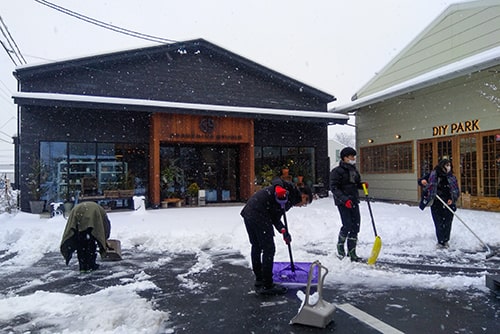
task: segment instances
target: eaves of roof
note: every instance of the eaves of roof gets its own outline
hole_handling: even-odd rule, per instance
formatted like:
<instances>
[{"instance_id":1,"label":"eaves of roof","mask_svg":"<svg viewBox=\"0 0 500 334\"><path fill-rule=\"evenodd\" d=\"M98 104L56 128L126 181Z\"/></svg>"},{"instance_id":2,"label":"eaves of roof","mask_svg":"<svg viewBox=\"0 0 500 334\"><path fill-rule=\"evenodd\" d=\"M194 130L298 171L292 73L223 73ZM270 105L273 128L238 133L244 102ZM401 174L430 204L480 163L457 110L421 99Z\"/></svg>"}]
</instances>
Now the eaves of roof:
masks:
<instances>
[{"instance_id":1,"label":"eaves of roof","mask_svg":"<svg viewBox=\"0 0 500 334\"><path fill-rule=\"evenodd\" d=\"M361 108L381 102L408 93L437 84L472 73L480 71L500 64L500 46L481 53L445 66L388 88L368 96L359 99L353 102L342 105L338 107L331 108L328 112L341 113L345 114L354 112Z\"/></svg>"}]
</instances>

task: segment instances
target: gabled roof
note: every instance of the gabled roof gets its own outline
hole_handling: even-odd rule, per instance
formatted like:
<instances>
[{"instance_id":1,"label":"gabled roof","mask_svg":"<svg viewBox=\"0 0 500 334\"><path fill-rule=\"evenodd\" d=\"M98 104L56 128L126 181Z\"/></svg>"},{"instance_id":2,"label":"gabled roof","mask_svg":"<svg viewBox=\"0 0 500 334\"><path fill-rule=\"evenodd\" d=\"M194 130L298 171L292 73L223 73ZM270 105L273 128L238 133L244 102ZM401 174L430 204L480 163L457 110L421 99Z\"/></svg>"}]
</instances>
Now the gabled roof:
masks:
<instances>
[{"instance_id":1,"label":"gabled roof","mask_svg":"<svg viewBox=\"0 0 500 334\"><path fill-rule=\"evenodd\" d=\"M480 0L451 5L425 29L374 77L366 84L352 97L353 103L331 109L337 112L346 112L421 88L425 87L463 75L499 64L500 50L500 2L496 0Z\"/></svg>"},{"instance_id":2,"label":"gabled roof","mask_svg":"<svg viewBox=\"0 0 500 334\"><path fill-rule=\"evenodd\" d=\"M123 60L129 60L146 55L153 56L157 54L164 54L167 52L184 52L188 50L194 52L198 50L205 50L224 58L228 62L236 63L240 67L244 67L259 75L266 77L285 86L302 92L306 94L310 94L327 103L337 100L334 96L270 69L250 60L202 39L193 40L156 46L145 47L83 57L34 65L25 65L17 67L14 74L18 79L35 75L42 75L48 73L70 68L87 66L92 64L118 61Z\"/></svg>"}]
</instances>

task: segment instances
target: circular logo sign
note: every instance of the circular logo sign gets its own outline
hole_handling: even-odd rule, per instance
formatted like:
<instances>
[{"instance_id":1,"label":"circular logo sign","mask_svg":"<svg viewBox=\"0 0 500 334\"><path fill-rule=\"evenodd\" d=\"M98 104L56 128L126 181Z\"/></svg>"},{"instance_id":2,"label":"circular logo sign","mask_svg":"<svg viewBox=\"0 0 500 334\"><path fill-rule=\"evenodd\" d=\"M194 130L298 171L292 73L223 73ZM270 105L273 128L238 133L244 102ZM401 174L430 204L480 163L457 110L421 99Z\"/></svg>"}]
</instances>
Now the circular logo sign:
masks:
<instances>
[{"instance_id":1,"label":"circular logo sign","mask_svg":"<svg viewBox=\"0 0 500 334\"><path fill-rule=\"evenodd\" d=\"M211 118L202 118L199 126L201 131L205 133L209 133L213 132L215 127L215 123L213 119Z\"/></svg>"}]
</instances>

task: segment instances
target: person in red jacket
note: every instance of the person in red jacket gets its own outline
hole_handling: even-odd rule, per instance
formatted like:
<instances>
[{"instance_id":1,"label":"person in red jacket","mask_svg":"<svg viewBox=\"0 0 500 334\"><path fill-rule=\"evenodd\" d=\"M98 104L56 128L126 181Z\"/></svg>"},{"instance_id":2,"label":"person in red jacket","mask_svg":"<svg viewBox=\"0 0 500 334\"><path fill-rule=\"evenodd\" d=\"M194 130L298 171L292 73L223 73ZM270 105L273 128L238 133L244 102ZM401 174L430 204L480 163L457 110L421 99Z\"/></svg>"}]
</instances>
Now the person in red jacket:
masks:
<instances>
[{"instance_id":1,"label":"person in red jacket","mask_svg":"<svg viewBox=\"0 0 500 334\"><path fill-rule=\"evenodd\" d=\"M359 206L359 191L364 183L368 187L367 182L361 182L361 177L355 166L356 160L356 150L351 147L347 147L341 150L340 155L341 160L338 166L333 169L330 174L330 189L333 194L334 202L338 208L342 223L342 226L339 233L337 247L338 256L341 260L346 256L345 249L345 244L347 240L348 255L353 262L359 262L363 260L356 254L356 248L361 220Z\"/></svg>"},{"instance_id":2,"label":"person in red jacket","mask_svg":"<svg viewBox=\"0 0 500 334\"><path fill-rule=\"evenodd\" d=\"M303 206L312 202L312 194L309 187L301 187L300 189L292 183L279 179L275 179L272 185L257 191L248 201L240 213L244 221L251 245L251 257L252 267L255 277L255 287L257 293L267 295L277 295L286 293L287 289L273 282L273 264L275 252L274 233L273 227L282 234L284 240L287 244L291 242L291 236L281 221L283 210L287 211L294 206Z\"/></svg>"}]
</instances>

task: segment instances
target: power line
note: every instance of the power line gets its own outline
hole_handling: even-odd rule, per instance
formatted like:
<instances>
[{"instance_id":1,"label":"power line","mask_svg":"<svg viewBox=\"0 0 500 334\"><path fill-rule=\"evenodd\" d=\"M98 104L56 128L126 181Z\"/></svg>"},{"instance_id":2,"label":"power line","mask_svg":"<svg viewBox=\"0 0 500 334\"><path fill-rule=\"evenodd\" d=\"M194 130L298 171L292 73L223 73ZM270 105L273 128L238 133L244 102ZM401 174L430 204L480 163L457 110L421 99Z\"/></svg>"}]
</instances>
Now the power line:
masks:
<instances>
[{"instance_id":1,"label":"power line","mask_svg":"<svg viewBox=\"0 0 500 334\"><path fill-rule=\"evenodd\" d=\"M112 25L84 15L65 8L44 0L34 0L41 4L76 18L95 25L117 32L134 37L142 39L159 43L173 43L177 42L177 41L146 34Z\"/></svg>"},{"instance_id":2,"label":"power line","mask_svg":"<svg viewBox=\"0 0 500 334\"><path fill-rule=\"evenodd\" d=\"M0 17L0 30L5 38L10 48L10 50L7 46L2 40L1 43L5 50L9 55L9 56L16 66L20 64L26 64L26 61L20 51L15 41L9 31L1 16ZM14 57L12 57L12 53L16 57L19 64L14 60Z\"/></svg>"},{"instance_id":3,"label":"power line","mask_svg":"<svg viewBox=\"0 0 500 334\"><path fill-rule=\"evenodd\" d=\"M0 126L0 129L4 128L9 122L10 124L10 121L14 119L15 120L17 119L13 116L11 116L11 118L7 120L4 124ZM0 130L0 134L4 134L8 136L11 136L7 134L4 131Z\"/></svg>"}]
</instances>

